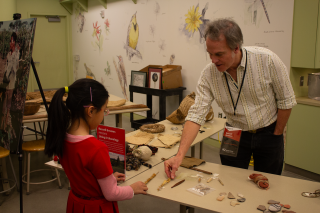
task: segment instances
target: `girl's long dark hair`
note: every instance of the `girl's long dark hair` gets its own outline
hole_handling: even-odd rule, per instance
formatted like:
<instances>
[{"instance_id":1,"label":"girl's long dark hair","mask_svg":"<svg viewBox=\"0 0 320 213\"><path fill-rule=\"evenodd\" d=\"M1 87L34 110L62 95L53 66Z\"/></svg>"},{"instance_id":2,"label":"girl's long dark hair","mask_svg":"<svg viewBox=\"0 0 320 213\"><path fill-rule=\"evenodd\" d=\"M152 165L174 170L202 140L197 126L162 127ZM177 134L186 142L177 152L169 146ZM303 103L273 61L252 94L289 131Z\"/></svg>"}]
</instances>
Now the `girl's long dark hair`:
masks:
<instances>
[{"instance_id":1,"label":"girl's long dark hair","mask_svg":"<svg viewBox=\"0 0 320 213\"><path fill-rule=\"evenodd\" d=\"M48 125L46 137L45 154L50 157L57 154L61 158L63 154L64 141L66 134L66 132L70 125L72 120L75 120L81 118L85 120L85 110L84 106L92 104L99 112L109 97L108 92L102 84L97 81L90 79L79 79L72 84L68 88L68 97L64 105L62 98L65 93L65 89L64 87L57 90L57 91L53 97L48 111ZM91 88L91 94L90 91L90 86Z\"/></svg>"}]
</instances>

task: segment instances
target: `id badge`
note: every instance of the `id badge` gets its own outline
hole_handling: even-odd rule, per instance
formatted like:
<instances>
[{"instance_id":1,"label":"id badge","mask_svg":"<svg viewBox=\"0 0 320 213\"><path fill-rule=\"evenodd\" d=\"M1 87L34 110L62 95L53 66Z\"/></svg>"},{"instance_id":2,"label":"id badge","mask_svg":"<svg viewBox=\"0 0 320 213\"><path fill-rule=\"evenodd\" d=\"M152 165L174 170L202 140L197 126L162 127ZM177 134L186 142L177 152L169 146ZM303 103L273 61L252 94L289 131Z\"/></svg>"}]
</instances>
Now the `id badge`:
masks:
<instances>
[{"instance_id":1,"label":"id badge","mask_svg":"<svg viewBox=\"0 0 320 213\"><path fill-rule=\"evenodd\" d=\"M240 140L242 132L242 129L226 126L224 132L222 141L220 149L220 154L223 155L234 157L237 157L237 155L239 148Z\"/></svg>"}]
</instances>

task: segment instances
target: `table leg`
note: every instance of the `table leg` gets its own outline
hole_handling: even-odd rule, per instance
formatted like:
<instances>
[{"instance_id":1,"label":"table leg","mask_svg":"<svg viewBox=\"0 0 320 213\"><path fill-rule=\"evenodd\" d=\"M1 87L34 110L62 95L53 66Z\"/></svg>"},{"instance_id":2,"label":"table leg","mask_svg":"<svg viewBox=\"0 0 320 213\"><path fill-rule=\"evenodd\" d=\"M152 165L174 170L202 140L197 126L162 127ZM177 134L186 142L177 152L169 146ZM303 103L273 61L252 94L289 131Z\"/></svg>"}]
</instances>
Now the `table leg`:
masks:
<instances>
[{"instance_id":1,"label":"table leg","mask_svg":"<svg viewBox=\"0 0 320 213\"><path fill-rule=\"evenodd\" d=\"M188 213L194 213L194 208L182 205L180 205L180 213L186 213L188 210Z\"/></svg>"},{"instance_id":2,"label":"table leg","mask_svg":"<svg viewBox=\"0 0 320 213\"><path fill-rule=\"evenodd\" d=\"M191 147L191 157L195 157L195 145Z\"/></svg>"},{"instance_id":3,"label":"table leg","mask_svg":"<svg viewBox=\"0 0 320 213\"><path fill-rule=\"evenodd\" d=\"M200 144L200 159L202 159L203 155L203 141L201 141Z\"/></svg>"},{"instance_id":4,"label":"table leg","mask_svg":"<svg viewBox=\"0 0 320 213\"><path fill-rule=\"evenodd\" d=\"M121 128L122 128L122 114L120 113L121 114L116 114L116 127Z\"/></svg>"}]
</instances>

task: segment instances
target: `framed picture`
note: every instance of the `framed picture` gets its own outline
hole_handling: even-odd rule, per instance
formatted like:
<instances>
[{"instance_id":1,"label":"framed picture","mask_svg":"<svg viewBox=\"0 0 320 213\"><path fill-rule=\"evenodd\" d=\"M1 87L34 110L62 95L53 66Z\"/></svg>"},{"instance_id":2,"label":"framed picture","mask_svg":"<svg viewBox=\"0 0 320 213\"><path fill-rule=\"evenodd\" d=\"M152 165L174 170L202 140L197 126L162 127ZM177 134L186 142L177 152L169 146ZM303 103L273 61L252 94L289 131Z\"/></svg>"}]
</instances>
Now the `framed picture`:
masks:
<instances>
[{"instance_id":1,"label":"framed picture","mask_svg":"<svg viewBox=\"0 0 320 213\"><path fill-rule=\"evenodd\" d=\"M149 67L148 70L148 74L149 78L148 83L149 81L149 88L158 89L162 89L162 68L155 68Z\"/></svg>"},{"instance_id":2,"label":"framed picture","mask_svg":"<svg viewBox=\"0 0 320 213\"><path fill-rule=\"evenodd\" d=\"M146 72L136 71L131 71L131 85L136 86L142 87L146 87L147 78L147 74Z\"/></svg>"}]
</instances>

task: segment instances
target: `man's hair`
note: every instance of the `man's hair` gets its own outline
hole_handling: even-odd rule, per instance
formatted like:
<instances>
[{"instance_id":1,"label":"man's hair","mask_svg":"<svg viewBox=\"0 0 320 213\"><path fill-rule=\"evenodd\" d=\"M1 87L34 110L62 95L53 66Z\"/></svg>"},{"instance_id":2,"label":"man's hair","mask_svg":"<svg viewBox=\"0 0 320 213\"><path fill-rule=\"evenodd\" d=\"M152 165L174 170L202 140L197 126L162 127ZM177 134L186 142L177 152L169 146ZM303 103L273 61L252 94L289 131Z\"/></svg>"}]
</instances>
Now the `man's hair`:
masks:
<instances>
[{"instance_id":1,"label":"man's hair","mask_svg":"<svg viewBox=\"0 0 320 213\"><path fill-rule=\"evenodd\" d=\"M243 36L242 32L240 28L236 22L230 19L222 18L224 19L218 19L207 24L205 32L205 38L209 37L208 38L215 41L219 40L219 38L221 34L225 36L226 40L227 43L230 49L235 49L238 44L240 49L243 43Z\"/></svg>"}]
</instances>

